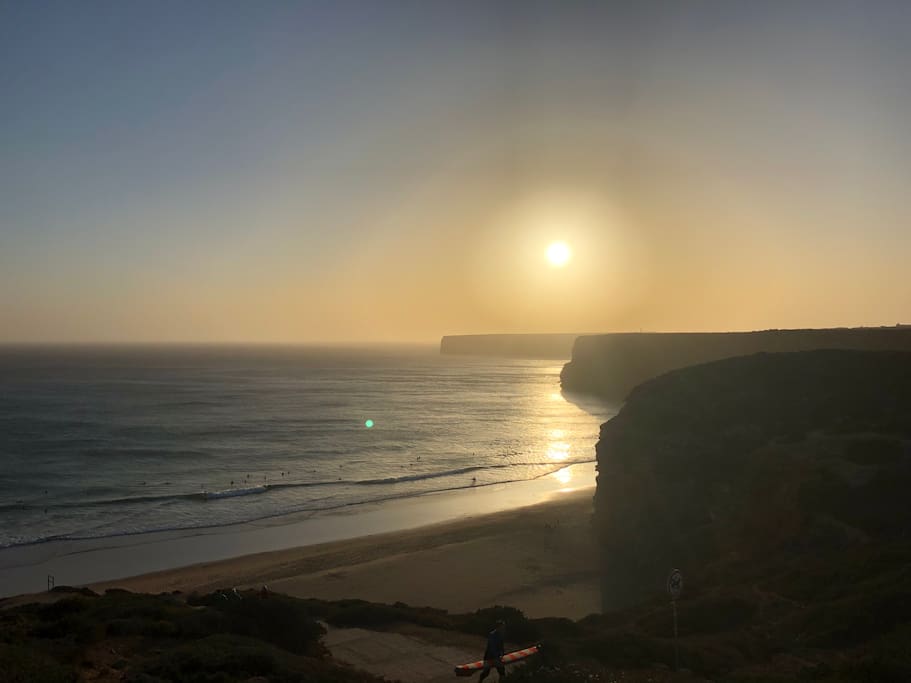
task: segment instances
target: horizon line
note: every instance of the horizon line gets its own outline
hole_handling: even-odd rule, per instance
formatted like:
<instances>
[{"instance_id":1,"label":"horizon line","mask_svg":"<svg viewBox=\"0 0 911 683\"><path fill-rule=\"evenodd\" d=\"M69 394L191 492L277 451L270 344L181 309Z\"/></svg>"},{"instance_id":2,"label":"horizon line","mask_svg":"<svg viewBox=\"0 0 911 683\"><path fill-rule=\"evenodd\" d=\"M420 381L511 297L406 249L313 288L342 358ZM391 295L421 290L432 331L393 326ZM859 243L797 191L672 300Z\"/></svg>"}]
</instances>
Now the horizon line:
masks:
<instances>
[{"instance_id":1,"label":"horizon line","mask_svg":"<svg viewBox=\"0 0 911 683\"><path fill-rule=\"evenodd\" d=\"M172 346L317 347L337 346L342 347L387 346L419 346L439 344L445 337L482 336L594 336L612 334L716 334L782 331L872 329L902 329L911 328L911 322L873 325L834 325L826 327L778 327L713 330L618 330L595 332L492 332L446 333L432 339L374 340L355 340L349 339L325 340L108 340L0 340L0 347L49 346Z\"/></svg>"}]
</instances>

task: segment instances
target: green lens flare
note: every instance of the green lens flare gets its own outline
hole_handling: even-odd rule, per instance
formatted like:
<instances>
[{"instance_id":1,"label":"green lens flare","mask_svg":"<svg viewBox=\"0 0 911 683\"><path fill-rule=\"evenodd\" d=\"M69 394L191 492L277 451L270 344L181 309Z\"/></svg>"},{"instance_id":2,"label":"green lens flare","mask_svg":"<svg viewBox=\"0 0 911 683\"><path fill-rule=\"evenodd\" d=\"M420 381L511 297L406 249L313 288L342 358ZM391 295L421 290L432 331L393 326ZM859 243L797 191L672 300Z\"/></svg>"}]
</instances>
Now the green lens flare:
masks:
<instances>
[{"instance_id":1,"label":"green lens flare","mask_svg":"<svg viewBox=\"0 0 911 683\"><path fill-rule=\"evenodd\" d=\"M371 428L374 426L374 422L372 419L367 419L364 424L367 429Z\"/></svg>"}]
</instances>

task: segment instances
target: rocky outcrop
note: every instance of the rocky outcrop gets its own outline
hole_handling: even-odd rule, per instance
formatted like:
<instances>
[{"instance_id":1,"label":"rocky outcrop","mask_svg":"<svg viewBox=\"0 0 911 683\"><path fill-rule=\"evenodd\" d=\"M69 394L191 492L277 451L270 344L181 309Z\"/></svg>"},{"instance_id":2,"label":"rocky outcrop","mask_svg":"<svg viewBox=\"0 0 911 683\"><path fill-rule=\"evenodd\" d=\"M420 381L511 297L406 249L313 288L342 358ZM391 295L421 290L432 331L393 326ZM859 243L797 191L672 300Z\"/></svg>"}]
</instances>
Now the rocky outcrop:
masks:
<instances>
[{"instance_id":1,"label":"rocky outcrop","mask_svg":"<svg viewBox=\"0 0 911 683\"><path fill-rule=\"evenodd\" d=\"M779 561L778 569L765 571L766 576L781 572L783 558L832 557L835 563L844 551L859 544L911 542L911 375L911 352L822 351L762 354L728 359L673 371L635 387L618 416L603 425L597 447L598 472L594 522L603 555L603 597L606 610L660 594L669 567L680 567L688 577L706 576L727 562L752 567Z\"/></svg>"},{"instance_id":2,"label":"rocky outcrop","mask_svg":"<svg viewBox=\"0 0 911 683\"><path fill-rule=\"evenodd\" d=\"M489 335L467 335L445 336L441 339L441 354L452 354L564 360L571 357L573 345L579 334L491 334Z\"/></svg>"},{"instance_id":3,"label":"rocky outcrop","mask_svg":"<svg viewBox=\"0 0 911 683\"><path fill-rule=\"evenodd\" d=\"M911 350L911 330L906 325L892 328L821 329L811 330L773 330L738 333L621 333L578 337L574 346L571 360L563 369L561 380L564 391L596 394L611 400L623 400L631 389L642 382L674 369L725 358L761 352L780 352L825 349L890 350Z\"/></svg>"}]
</instances>

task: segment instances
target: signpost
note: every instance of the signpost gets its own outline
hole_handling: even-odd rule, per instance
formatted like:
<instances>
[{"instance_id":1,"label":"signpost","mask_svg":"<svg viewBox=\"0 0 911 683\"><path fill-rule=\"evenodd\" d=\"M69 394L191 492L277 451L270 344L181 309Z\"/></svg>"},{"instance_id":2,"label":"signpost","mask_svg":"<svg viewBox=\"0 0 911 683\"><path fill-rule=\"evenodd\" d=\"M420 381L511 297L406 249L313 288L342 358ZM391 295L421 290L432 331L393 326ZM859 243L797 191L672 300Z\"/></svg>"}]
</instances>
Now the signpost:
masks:
<instances>
[{"instance_id":1,"label":"signpost","mask_svg":"<svg viewBox=\"0 0 911 683\"><path fill-rule=\"evenodd\" d=\"M673 568L670 573L667 580L667 589L671 599L673 615L674 653L675 658L674 663L674 669L679 671L678 629L678 624L676 602L682 591L683 585L683 576L679 569Z\"/></svg>"}]
</instances>

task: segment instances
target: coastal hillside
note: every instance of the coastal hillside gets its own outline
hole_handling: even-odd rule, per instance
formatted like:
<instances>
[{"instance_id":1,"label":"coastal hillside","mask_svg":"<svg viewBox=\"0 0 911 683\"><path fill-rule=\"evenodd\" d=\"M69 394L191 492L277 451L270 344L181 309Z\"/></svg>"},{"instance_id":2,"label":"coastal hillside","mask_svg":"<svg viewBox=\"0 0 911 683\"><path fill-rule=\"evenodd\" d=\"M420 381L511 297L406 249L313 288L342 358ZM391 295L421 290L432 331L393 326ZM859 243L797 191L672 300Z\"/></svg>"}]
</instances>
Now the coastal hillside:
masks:
<instances>
[{"instance_id":1,"label":"coastal hillside","mask_svg":"<svg viewBox=\"0 0 911 683\"><path fill-rule=\"evenodd\" d=\"M623 400L633 387L649 379L674 369L725 358L761 352L785 352L824 349L891 350L911 350L911 326L899 326L892 328L816 329L720 333L621 333L578 337L573 349L571 361L566 364L561 374L561 383L565 391L595 394L611 400Z\"/></svg>"},{"instance_id":2,"label":"coastal hillside","mask_svg":"<svg viewBox=\"0 0 911 683\"><path fill-rule=\"evenodd\" d=\"M440 352L444 354L470 355L546 359L569 359L572 354L573 345L579 334L486 334L484 335L464 335L444 336L441 341Z\"/></svg>"},{"instance_id":3,"label":"coastal hillside","mask_svg":"<svg viewBox=\"0 0 911 683\"><path fill-rule=\"evenodd\" d=\"M881 567L872 556L906 556L911 538L911 509L907 498L911 485L911 352L817 351L737 357L671 372L636 387L618 416L603 425L597 449L599 475L595 503L595 524L603 555L603 598L606 608L620 607L659 591L670 567L679 567L695 586L757 582L771 587L804 574L806 585L790 594L790 600L804 602L813 592L833 592L841 600L861 599L862 581L875 581L877 591L891 585L899 571L909 580L908 567L884 559ZM911 592L904 588L899 602L911 601Z\"/></svg>"},{"instance_id":4,"label":"coastal hillside","mask_svg":"<svg viewBox=\"0 0 911 683\"><path fill-rule=\"evenodd\" d=\"M671 372L637 387L617 416L603 425L596 449L599 472L594 515L605 559L604 601L607 606L622 604L656 589L672 565L687 569L691 575L704 577L712 564L734 557L760 564L774 555L783 559L841 553L844 549L911 540L911 510L906 501L911 485L911 352L818 351L738 357Z\"/></svg>"}]
</instances>

